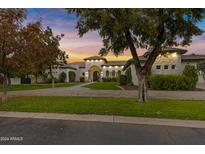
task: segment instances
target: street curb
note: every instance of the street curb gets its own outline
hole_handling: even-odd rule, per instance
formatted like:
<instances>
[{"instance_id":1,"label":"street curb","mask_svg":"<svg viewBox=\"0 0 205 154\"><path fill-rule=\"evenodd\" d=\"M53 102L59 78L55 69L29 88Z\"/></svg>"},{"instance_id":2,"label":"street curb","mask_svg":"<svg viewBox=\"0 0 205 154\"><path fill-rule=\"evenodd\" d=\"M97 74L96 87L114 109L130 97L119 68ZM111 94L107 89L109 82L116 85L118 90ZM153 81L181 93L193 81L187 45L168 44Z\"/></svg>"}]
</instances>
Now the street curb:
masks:
<instances>
[{"instance_id":1,"label":"street curb","mask_svg":"<svg viewBox=\"0 0 205 154\"><path fill-rule=\"evenodd\" d=\"M115 123L128 124L132 124L151 125L170 126L181 127L202 128L205 128L205 121L191 120L185 120L165 119L153 118L133 117L118 116L108 115L95 115L89 114L91 115L73 114L68 114L48 113L43 113L23 112L8 112L0 111L0 117L4 117L21 118L25 118L44 119L49 119L62 120L81 121L101 122Z\"/></svg>"}]
</instances>

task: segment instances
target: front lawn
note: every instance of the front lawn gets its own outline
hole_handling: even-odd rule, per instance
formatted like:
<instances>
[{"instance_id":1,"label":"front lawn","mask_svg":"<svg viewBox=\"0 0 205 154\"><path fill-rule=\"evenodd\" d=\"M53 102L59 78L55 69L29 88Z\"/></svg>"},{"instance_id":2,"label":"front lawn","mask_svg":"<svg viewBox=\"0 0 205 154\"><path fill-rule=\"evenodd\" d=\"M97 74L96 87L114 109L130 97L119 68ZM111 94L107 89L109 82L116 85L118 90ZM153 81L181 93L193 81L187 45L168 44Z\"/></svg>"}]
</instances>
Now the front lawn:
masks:
<instances>
[{"instance_id":1,"label":"front lawn","mask_svg":"<svg viewBox=\"0 0 205 154\"><path fill-rule=\"evenodd\" d=\"M119 86L118 88L118 83L116 82L97 82L84 86L91 89L100 90L120 90Z\"/></svg>"},{"instance_id":2,"label":"front lawn","mask_svg":"<svg viewBox=\"0 0 205 154\"><path fill-rule=\"evenodd\" d=\"M12 85L12 88L8 91L12 91L25 90L32 90L41 89L52 88L52 84L27 84L29 85L23 84L25 85ZM80 83L56 83L55 86L55 88L62 87L68 87L77 85ZM0 92L3 91L2 84L0 87Z\"/></svg>"},{"instance_id":3,"label":"front lawn","mask_svg":"<svg viewBox=\"0 0 205 154\"><path fill-rule=\"evenodd\" d=\"M145 104L137 103L135 99L127 98L96 98L74 97L54 97L44 96L42 97L17 97L9 98L9 102L0 105L0 111L6 111L29 112L39 112L58 113L81 114L88 114L111 115L118 115L129 116L146 117L164 118L181 119L186 119L205 120L205 101L187 100L151 100Z\"/></svg>"}]
</instances>

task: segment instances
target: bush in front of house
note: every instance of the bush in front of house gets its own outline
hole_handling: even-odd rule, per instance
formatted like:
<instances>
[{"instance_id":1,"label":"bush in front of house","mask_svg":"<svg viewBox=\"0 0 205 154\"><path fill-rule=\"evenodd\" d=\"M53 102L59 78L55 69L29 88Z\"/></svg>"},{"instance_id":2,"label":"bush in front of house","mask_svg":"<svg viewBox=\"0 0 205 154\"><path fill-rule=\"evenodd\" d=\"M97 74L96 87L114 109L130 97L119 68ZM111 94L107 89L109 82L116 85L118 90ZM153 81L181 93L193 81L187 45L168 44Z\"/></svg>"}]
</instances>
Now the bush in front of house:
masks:
<instances>
[{"instance_id":1,"label":"bush in front of house","mask_svg":"<svg viewBox=\"0 0 205 154\"><path fill-rule=\"evenodd\" d=\"M196 66L190 65L186 65L183 71L182 75L188 77L192 78L197 84L198 79L198 75L197 70L195 67Z\"/></svg>"},{"instance_id":2,"label":"bush in front of house","mask_svg":"<svg viewBox=\"0 0 205 154\"><path fill-rule=\"evenodd\" d=\"M85 77L80 77L80 82L85 82Z\"/></svg>"},{"instance_id":3,"label":"bush in front of house","mask_svg":"<svg viewBox=\"0 0 205 154\"><path fill-rule=\"evenodd\" d=\"M192 78L182 75L182 77L181 75L179 79L178 77L177 84L177 90L194 90L196 86L196 82L197 83L195 79L193 78Z\"/></svg>"},{"instance_id":4,"label":"bush in front of house","mask_svg":"<svg viewBox=\"0 0 205 154\"><path fill-rule=\"evenodd\" d=\"M65 72L61 72L59 75L59 81L60 83L64 83L66 80L67 76Z\"/></svg>"},{"instance_id":5,"label":"bush in front of house","mask_svg":"<svg viewBox=\"0 0 205 154\"><path fill-rule=\"evenodd\" d=\"M52 83L52 78L48 77L50 78L47 78L45 81L44 79L45 83ZM59 80L55 78L54 77L54 82L57 83L59 82Z\"/></svg>"},{"instance_id":6,"label":"bush in front of house","mask_svg":"<svg viewBox=\"0 0 205 154\"><path fill-rule=\"evenodd\" d=\"M151 89L158 90L193 90L195 88L196 84L196 82L194 78L192 78L182 75L153 75L149 77L149 85Z\"/></svg>"},{"instance_id":7,"label":"bush in front of house","mask_svg":"<svg viewBox=\"0 0 205 154\"><path fill-rule=\"evenodd\" d=\"M75 82L75 78L76 76L75 72L71 71L69 73L69 82Z\"/></svg>"},{"instance_id":8,"label":"bush in front of house","mask_svg":"<svg viewBox=\"0 0 205 154\"><path fill-rule=\"evenodd\" d=\"M132 84L132 79L131 68L128 68L125 73L125 74L127 77L127 82L128 84Z\"/></svg>"},{"instance_id":9,"label":"bush in front of house","mask_svg":"<svg viewBox=\"0 0 205 154\"><path fill-rule=\"evenodd\" d=\"M177 90L177 82L178 78L177 80L178 76L176 75L153 75L149 77L149 84L150 88L157 90Z\"/></svg>"},{"instance_id":10,"label":"bush in front of house","mask_svg":"<svg viewBox=\"0 0 205 154\"><path fill-rule=\"evenodd\" d=\"M117 78L113 77L115 78L105 77L103 77L102 80L104 82L117 82Z\"/></svg>"},{"instance_id":11,"label":"bush in front of house","mask_svg":"<svg viewBox=\"0 0 205 154\"><path fill-rule=\"evenodd\" d=\"M127 85L127 76L125 75L120 75L119 78L119 84L122 85Z\"/></svg>"}]
</instances>

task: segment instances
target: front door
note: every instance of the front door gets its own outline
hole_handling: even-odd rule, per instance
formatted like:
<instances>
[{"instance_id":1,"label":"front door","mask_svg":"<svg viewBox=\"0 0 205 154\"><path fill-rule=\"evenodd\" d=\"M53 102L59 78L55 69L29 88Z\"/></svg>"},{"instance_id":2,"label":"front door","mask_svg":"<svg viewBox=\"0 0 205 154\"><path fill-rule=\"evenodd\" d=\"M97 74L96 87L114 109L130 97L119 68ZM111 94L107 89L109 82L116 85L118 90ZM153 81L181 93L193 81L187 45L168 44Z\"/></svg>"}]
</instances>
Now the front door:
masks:
<instances>
[{"instance_id":1,"label":"front door","mask_svg":"<svg viewBox=\"0 0 205 154\"><path fill-rule=\"evenodd\" d=\"M99 72L98 71L94 71L93 74L93 81L98 81L99 79Z\"/></svg>"}]
</instances>

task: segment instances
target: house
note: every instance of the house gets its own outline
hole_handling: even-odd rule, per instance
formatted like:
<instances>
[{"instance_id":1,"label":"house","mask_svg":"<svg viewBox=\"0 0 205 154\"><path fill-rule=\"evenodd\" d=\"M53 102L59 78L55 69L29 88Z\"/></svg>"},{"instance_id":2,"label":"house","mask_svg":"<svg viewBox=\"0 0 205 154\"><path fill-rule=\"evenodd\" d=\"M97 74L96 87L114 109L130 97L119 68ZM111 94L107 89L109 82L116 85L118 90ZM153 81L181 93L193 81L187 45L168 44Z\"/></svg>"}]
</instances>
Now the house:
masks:
<instances>
[{"instance_id":1,"label":"house","mask_svg":"<svg viewBox=\"0 0 205 154\"><path fill-rule=\"evenodd\" d=\"M65 64L60 65L58 68L52 70L52 72L55 78L59 78L59 76L62 72L66 73L66 82L72 82L69 76L71 72L75 74L74 81L75 81L79 82L81 77L85 78L85 81L89 82L98 81L102 81L102 78L115 78L119 76L121 74L125 74L126 70L131 69L132 82L134 85L138 85L138 81L133 63L133 60L131 59L127 61L108 61L106 58L98 56L92 56L90 57L84 58L82 62L76 62ZM151 73L156 74L180 74L184 71L185 65L192 65L197 66L197 64L201 61L205 60L205 55L187 54L187 50L183 49L175 48L164 48L163 50L163 54L158 56L152 67ZM146 52L144 55L140 56L139 57L141 64L143 65L148 57L150 52ZM20 79L16 78L12 79L12 84L19 84L21 83ZM203 83L203 79L201 74L199 72L199 83ZM31 83L34 83L34 77L30 77L31 79ZM39 78L38 80L43 83L43 80Z\"/></svg>"},{"instance_id":2,"label":"house","mask_svg":"<svg viewBox=\"0 0 205 154\"><path fill-rule=\"evenodd\" d=\"M76 73L76 81L80 81L80 77L84 77L86 81L101 81L102 78L114 78L121 74L125 74L125 71L129 68L131 69L132 81L134 85L138 85L138 82L133 63L132 59L131 59L127 61L108 61L106 58L98 56L91 56L93 57L89 57L82 59L84 60L83 62L79 62L69 63L70 68L65 68L59 67L59 71L56 75L63 71L67 72L74 68L75 68L75 70L71 70ZM187 50L183 49L175 48L164 48L163 51L163 55L159 55L154 63L152 67L152 73L155 74L180 74L183 72L185 65L192 65L197 66L197 64L201 61L205 60L205 55L187 54ZM149 55L149 51L144 54L145 55L139 56L140 61L142 65L144 64ZM201 76L199 72L199 82L203 82L202 76Z\"/></svg>"},{"instance_id":3,"label":"house","mask_svg":"<svg viewBox=\"0 0 205 154\"><path fill-rule=\"evenodd\" d=\"M183 71L186 65L193 65L197 68L197 64L202 61L205 60L205 55L199 55L193 54L185 55L186 52L187 54L187 50L183 49L175 48L164 48L163 51L163 55L159 55L156 59L152 67L151 72L153 74L182 74ZM131 59L127 61L123 70L125 71L126 70L129 68L131 68L132 81L134 85L138 85L138 80L136 74L136 73L132 59ZM149 55L149 52L146 52L144 55L139 57L140 61L142 65L144 64ZM199 71L199 78L198 83L203 83L203 80L202 75Z\"/></svg>"}]
</instances>

